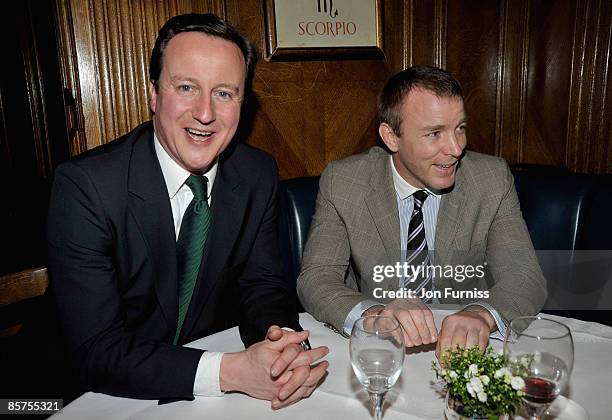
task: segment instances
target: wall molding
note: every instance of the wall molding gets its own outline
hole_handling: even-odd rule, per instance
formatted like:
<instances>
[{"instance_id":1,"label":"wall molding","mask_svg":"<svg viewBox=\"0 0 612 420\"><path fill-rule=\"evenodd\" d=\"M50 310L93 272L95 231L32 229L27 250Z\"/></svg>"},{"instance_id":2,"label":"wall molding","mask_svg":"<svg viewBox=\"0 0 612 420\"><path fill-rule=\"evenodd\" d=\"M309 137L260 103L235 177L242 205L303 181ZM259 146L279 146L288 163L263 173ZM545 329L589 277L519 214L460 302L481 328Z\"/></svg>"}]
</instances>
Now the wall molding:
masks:
<instances>
[{"instance_id":1,"label":"wall molding","mask_svg":"<svg viewBox=\"0 0 612 420\"><path fill-rule=\"evenodd\" d=\"M447 0L435 0L434 29L435 38L434 49L434 65L441 68L446 68L447 32Z\"/></svg>"},{"instance_id":2,"label":"wall molding","mask_svg":"<svg viewBox=\"0 0 612 420\"><path fill-rule=\"evenodd\" d=\"M503 157L511 163L522 162L525 137L525 114L529 60L529 18L530 0L501 0L500 8L499 47L497 61L496 123L495 134L495 154Z\"/></svg>"},{"instance_id":3,"label":"wall molding","mask_svg":"<svg viewBox=\"0 0 612 420\"><path fill-rule=\"evenodd\" d=\"M402 53L403 61L403 69L407 68L413 65L413 13L414 5L413 0L405 0L403 7L403 55Z\"/></svg>"},{"instance_id":4,"label":"wall molding","mask_svg":"<svg viewBox=\"0 0 612 420\"><path fill-rule=\"evenodd\" d=\"M576 5L574 32L572 51L572 70L568 110L566 149L565 161L568 168L577 172L605 173L611 170L612 163L610 159L610 114L612 110L608 83L610 62L610 53L612 33L612 7L608 1L604 0L595 1L579 0Z\"/></svg>"}]
</instances>

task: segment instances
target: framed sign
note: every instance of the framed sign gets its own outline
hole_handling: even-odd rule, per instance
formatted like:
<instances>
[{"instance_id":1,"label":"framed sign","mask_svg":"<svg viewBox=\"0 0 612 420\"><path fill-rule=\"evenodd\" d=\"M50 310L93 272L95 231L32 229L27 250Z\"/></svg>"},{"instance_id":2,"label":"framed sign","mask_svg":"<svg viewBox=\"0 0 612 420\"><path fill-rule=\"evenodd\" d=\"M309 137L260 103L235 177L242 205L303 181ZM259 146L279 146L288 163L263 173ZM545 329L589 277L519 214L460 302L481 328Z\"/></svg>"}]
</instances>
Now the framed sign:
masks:
<instances>
[{"instance_id":1,"label":"framed sign","mask_svg":"<svg viewBox=\"0 0 612 420\"><path fill-rule=\"evenodd\" d=\"M274 60L308 58L357 56L361 58L382 56L382 0L263 0L266 44L266 58Z\"/></svg>"}]
</instances>

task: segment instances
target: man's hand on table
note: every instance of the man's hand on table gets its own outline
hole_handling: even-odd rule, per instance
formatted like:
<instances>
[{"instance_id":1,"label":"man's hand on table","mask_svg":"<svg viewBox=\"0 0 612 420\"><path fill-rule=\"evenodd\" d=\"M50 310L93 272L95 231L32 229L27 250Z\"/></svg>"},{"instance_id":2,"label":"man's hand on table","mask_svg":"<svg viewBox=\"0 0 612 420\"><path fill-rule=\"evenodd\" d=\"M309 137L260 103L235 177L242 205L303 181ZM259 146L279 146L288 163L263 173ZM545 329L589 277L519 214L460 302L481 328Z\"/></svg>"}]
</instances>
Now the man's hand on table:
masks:
<instances>
[{"instance_id":1,"label":"man's hand on table","mask_svg":"<svg viewBox=\"0 0 612 420\"><path fill-rule=\"evenodd\" d=\"M324 346L305 351L300 344L308 338L308 331L297 332L285 331L276 326L271 326L268 331L266 339L253 345L241 352L224 354L221 363L220 382L222 391L238 391L260 399L270 400L273 409L283 408L309 396L314 390L326 372L328 365L328 361L323 361L314 366L310 366L325 356L330 351Z\"/></svg>"},{"instance_id":2,"label":"man's hand on table","mask_svg":"<svg viewBox=\"0 0 612 420\"><path fill-rule=\"evenodd\" d=\"M404 299L396 299L386 306L375 306L365 311L362 315L381 315L395 317L402 327L405 347L414 347L437 342L436 349L436 357L439 359L444 350L454 347L472 347L478 344L483 351L488 343L490 333L497 327L494 319L487 309L481 306L473 305L446 317L443 321L439 334L436 328L431 310L417 298L406 298Z\"/></svg>"},{"instance_id":3,"label":"man's hand on table","mask_svg":"<svg viewBox=\"0 0 612 420\"><path fill-rule=\"evenodd\" d=\"M440 334L436 348L436 356L439 360L441 355L447 348L453 348L458 346L468 348L477 345L484 351L488 343L490 333L497 327L494 319L488 310L481 306L470 306L460 311L445 318L442 323Z\"/></svg>"},{"instance_id":4,"label":"man's hand on table","mask_svg":"<svg viewBox=\"0 0 612 420\"><path fill-rule=\"evenodd\" d=\"M417 298L405 298L394 300L386 306L375 306L365 311L363 315L379 315L392 317L398 320L402 328L405 347L413 347L433 343L438 339L438 335L431 310Z\"/></svg>"}]
</instances>

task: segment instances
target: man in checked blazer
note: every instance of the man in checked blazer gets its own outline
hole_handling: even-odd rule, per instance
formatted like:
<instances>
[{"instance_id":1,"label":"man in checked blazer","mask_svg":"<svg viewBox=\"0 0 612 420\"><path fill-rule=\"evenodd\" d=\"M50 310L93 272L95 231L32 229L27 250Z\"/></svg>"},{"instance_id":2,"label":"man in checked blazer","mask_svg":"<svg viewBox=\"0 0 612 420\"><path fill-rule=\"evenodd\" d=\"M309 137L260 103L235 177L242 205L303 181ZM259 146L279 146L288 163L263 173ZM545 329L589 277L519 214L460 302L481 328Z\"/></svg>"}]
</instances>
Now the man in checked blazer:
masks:
<instances>
[{"instance_id":1,"label":"man in checked blazer","mask_svg":"<svg viewBox=\"0 0 612 420\"><path fill-rule=\"evenodd\" d=\"M379 98L379 134L390 152L376 146L367 152L331 163L321 176L320 187L297 287L304 308L319 320L330 324L343 334L349 334L355 320L361 316L381 313L397 318L403 328L405 344L409 347L437 342L436 355L450 346L486 346L489 338L503 335L507 321L517 316L535 314L542 308L546 295L546 286L525 225L509 168L502 159L465 150L467 119L460 85L447 71L421 65L401 71L388 81ZM429 279L432 299L441 303L464 304L463 309L445 318L438 333L431 311L419 294L388 294L403 289L406 272L393 270L387 267L404 267L409 222L415 209L413 193L419 189L426 192L422 213L427 249L431 251L429 265L452 270L441 276L439 270ZM389 269L384 276L381 267Z\"/></svg>"}]
</instances>

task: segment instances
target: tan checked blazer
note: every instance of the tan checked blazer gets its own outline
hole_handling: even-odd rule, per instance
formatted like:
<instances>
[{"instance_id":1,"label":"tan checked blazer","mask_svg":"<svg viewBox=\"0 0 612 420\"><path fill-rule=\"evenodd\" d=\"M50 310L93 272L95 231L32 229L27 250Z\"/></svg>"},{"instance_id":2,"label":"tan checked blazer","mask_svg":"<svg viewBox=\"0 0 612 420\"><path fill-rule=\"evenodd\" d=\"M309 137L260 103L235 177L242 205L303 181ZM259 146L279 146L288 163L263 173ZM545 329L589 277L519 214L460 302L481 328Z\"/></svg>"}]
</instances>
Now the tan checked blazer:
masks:
<instances>
[{"instance_id":1,"label":"tan checked blazer","mask_svg":"<svg viewBox=\"0 0 612 420\"><path fill-rule=\"evenodd\" d=\"M373 281L374 265L394 264L400 260L400 223L388 152L376 146L366 153L330 163L321 176L315 211L303 257L302 270L297 282L297 291L304 308L322 322L330 323L340 331L349 312L356 304L368 298L373 299L375 288L398 290L398 279L394 277L378 282ZM455 290L489 290L489 299L474 299L491 304L506 321L520 315L535 314L541 309L546 298L546 284L537 260L520 208L511 173L503 159L468 151L459 165L454 188L442 196L436 229L434 262L439 266L484 265L486 277L467 279L460 283L452 278L436 278L434 287L442 293L448 288ZM441 303L466 303L474 300L442 295Z\"/></svg>"}]
</instances>

